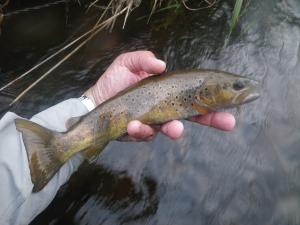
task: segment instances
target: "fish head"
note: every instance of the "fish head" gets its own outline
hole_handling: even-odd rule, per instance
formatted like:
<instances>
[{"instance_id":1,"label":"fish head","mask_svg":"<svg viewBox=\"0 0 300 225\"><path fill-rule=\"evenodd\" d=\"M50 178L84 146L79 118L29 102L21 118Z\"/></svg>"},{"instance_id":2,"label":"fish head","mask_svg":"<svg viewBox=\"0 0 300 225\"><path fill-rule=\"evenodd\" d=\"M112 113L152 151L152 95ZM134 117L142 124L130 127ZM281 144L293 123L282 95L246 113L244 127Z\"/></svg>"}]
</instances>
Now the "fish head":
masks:
<instances>
[{"instance_id":1,"label":"fish head","mask_svg":"<svg viewBox=\"0 0 300 225\"><path fill-rule=\"evenodd\" d=\"M208 109L212 111L215 111L220 109L233 107L253 101L260 96L259 91L259 84L257 81L244 77L232 74L223 73L213 76L209 76L203 83L199 89L197 93L197 100L199 104Z\"/></svg>"}]
</instances>

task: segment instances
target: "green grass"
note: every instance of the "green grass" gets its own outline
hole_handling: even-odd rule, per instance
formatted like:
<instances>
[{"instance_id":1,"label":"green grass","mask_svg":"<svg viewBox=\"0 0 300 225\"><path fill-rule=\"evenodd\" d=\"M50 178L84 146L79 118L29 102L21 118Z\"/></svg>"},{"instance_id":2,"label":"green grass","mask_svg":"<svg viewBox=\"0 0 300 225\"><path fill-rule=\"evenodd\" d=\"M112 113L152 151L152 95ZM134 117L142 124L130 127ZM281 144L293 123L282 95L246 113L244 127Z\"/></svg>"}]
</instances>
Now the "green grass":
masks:
<instances>
[{"instance_id":1,"label":"green grass","mask_svg":"<svg viewBox=\"0 0 300 225\"><path fill-rule=\"evenodd\" d=\"M232 15L231 21L230 24L230 31L229 33L231 34L236 26L238 22L240 16L243 3L243 0L236 0Z\"/></svg>"}]
</instances>

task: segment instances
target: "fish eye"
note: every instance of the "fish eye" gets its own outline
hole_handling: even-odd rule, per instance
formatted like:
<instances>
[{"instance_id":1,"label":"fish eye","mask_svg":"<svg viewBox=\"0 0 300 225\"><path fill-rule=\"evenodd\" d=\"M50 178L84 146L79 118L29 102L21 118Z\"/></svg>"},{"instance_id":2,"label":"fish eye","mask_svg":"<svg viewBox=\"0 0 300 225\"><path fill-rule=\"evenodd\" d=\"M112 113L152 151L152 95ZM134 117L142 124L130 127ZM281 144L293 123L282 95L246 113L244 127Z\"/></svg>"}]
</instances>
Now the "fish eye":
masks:
<instances>
[{"instance_id":1,"label":"fish eye","mask_svg":"<svg viewBox=\"0 0 300 225\"><path fill-rule=\"evenodd\" d=\"M239 80L238 80L234 82L232 86L233 89L237 91L241 90L245 88L245 86L243 82Z\"/></svg>"}]
</instances>

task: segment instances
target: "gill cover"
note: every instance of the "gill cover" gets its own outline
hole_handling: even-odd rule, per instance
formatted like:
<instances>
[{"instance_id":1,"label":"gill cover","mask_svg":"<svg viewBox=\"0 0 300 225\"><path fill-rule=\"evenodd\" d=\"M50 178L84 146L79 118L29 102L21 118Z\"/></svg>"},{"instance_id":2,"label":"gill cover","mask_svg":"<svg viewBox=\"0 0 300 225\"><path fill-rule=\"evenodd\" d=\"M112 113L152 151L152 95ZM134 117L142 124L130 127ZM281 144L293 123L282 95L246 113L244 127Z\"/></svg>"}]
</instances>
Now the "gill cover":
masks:
<instances>
[{"instance_id":1,"label":"gill cover","mask_svg":"<svg viewBox=\"0 0 300 225\"><path fill-rule=\"evenodd\" d=\"M201 86L198 91L197 96L197 101L205 107L209 109L214 111L223 108L232 107L238 105L244 104L244 103L252 101L259 97L258 88L258 82L247 78L232 74L227 74L226 76L222 75L215 77L208 77Z\"/></svg>"}]
</instances>

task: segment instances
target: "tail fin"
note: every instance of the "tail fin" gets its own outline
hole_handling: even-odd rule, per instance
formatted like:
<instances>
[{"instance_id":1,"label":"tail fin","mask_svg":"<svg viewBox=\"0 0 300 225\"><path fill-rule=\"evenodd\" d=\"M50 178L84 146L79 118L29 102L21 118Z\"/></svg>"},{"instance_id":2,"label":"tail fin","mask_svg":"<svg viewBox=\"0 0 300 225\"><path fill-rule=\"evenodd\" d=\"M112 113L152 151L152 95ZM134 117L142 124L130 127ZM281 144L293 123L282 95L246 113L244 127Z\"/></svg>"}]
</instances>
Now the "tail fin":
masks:
<instances>
[{"instance_id":1,"label":"tail fin","mask_svg":"<svg viewBox=\"0 0 300 225\"><path fill-rule=\"evenodd\" d=\"M57 137L59 137L59 133L50 130L30 121L22 119L16 119L15 122L17 130L21 132L23 137L23 141L26 149L28 158L32 181L34 185L33 192L38 192L45 186L64 163L61 159L57 144Z\"/></svg>"}]
</instances>

